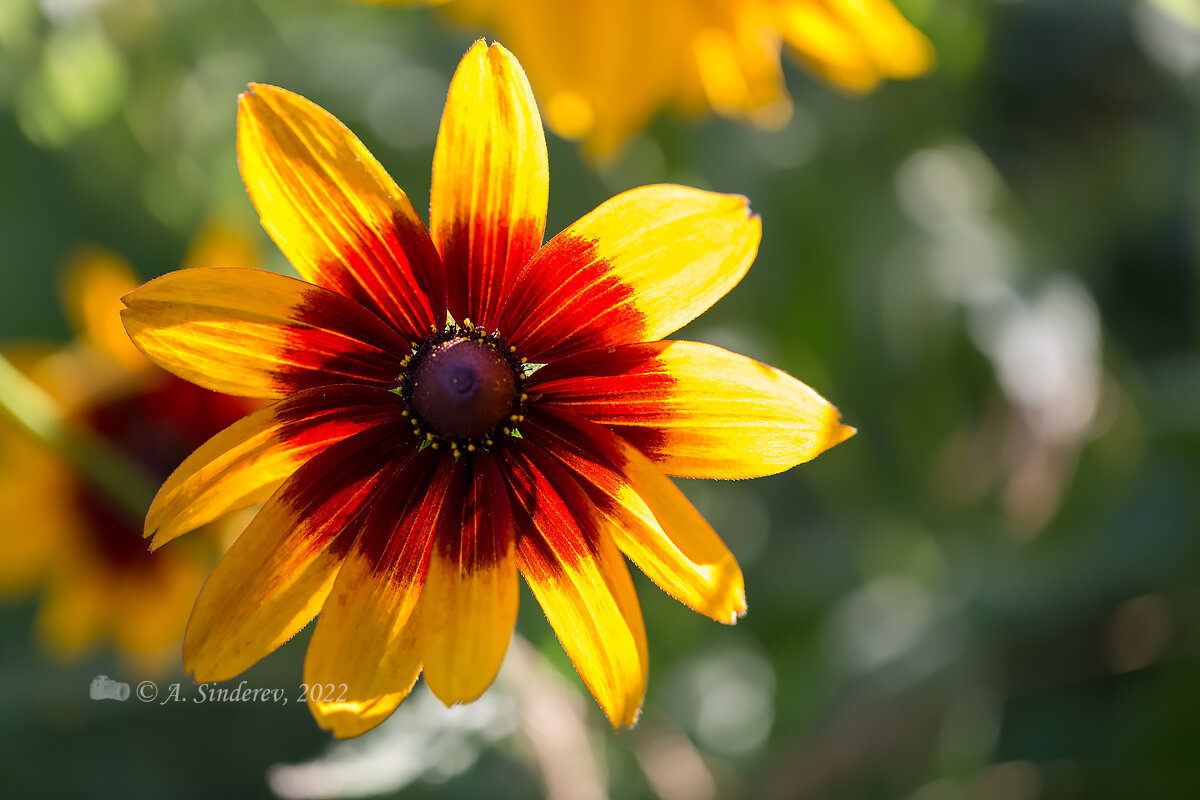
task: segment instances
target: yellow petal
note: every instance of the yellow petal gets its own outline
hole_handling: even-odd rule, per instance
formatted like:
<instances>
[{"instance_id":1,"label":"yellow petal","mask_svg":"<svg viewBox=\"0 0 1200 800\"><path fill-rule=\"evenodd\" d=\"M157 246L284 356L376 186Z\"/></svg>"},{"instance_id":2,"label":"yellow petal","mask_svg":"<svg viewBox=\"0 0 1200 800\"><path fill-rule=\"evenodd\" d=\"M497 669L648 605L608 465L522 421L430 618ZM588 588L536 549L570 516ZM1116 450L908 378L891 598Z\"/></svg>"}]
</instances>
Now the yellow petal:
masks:
<instances>
[{"instance_id":1,"label":"yellow petal","mask_svg":"<svg viewBox=\"0 0 1200 800\"><path fill-rule=\"evenodd\" d=\"M743 575L731 551L677 487L639 450L601 426L547 409L538 409L522 427L575 474L598 511L610 521L609 530L620 550L663 590L697 612L729 625L746 611Z\"/></svg>"},{"instance_id":2,"label":"yellow petal","mask_svg":"<svg viewBox=\"0 0 1200 800\"><path fill-rule=\"evenodd\" d=\"M65 543L70 543L73 533L83 524L71 504L63 502L63 498L76 490L76 479L69 467L43 445L33 440L4 418L0 418L0 521L0 553L0 596L24 594L41 581L47 568L53 564Z\"/></svg>"},{"instance_id":3,"label":"yellow petal","mask_svg":"<svg viewBox=\"0 0 1200 800\"><path fill-rule=\"evenodd\" d=\"M425 680L432 692L448 705L477 699L495 678L507 650L516 621L518 604L518 587L512 514L502 477L490 456L480 455L460 466L439 525L424 590L428 603L423 606Z\"/></svg>"},{"instance_id":4,"label":"yellow petal","mask_svg":"<svg viewBox=\"0 0 1200 800\"><path fill-rule=\"evenodd\" d=\"M141 351L158 365L191 382L219 392L252 397L277 397L303 388L349 382L391 386L400 370L399 361L409 350L408 343L366 309L340 295L311 284L264 271L248 269L213 268L176 271L149 282L123 298L127 308L121 314L130 337Z\"/></svg>"},{"instance_id":5,"label":"yellow petal","mask_svg":"<svg viewBox=\"0 0 1200 800\"><path fill-rule=\"evenodd\" d=\"M340 739L359 735L381 723L409 693L419 674L422 660L421 624L418 602L422 597L431 543L449 483L451 456L428 449L423 450L392 483L380 491L362 532L348 553L332 592L324 606L310 642L304 672L306 684L331 690L320 697L309 696L309 708L320 725Z\"/></svg>"},{"instance_id":6,"label":"yellow petal","mask_svg":"<svg viewBox=\"0 0 1200 800\"><path fill-rule=\"evenodd\" d=\"M444 283L439 259L424 225L404 193L357 138L332 115L302 97L272 86L253 85L240 98L238 118L238 156L243 181L268 233L304 279L336 291L359 302L393 324L408 339L417 338L434 325L444 325Z\"/></svg>"},{"instance_id":7,"label":"yellow petal","mask_svg":"<svg viewBox=\"0 0 1200 800\"><path fill-rule=\"evenodd\" d=\"M215 215L204 224L194 239L185 258L183 268L253 267L261 261L250 233L236 219Z\"/></svg>"},{"instance_id":8,"label":"yellow petal","mask_svg":"<svg viewBox=\"0 0 1200 800\"><path fill-rule=\"evenodd\" d=\"M934 54L930 42L901 15L889 0L791 0L781 3L779 10L781 30L786 41L807 65L833 83L853 91L869 91L885 78L912 78L924 73L933 66Z\"/></svg>"},{"instance_id":9,"label":"yellow petal","mask_svg":"<svg viewBox=\"0 0 1200 800\"><path fill-rule=\"evenodd\" d=\"M890 0L825 0L829 5L837 10L849 24L857 28L865 42L871 58L883 76L896 79L912 78L924 74L934 66L936 56L931 43L921 32L905 19Z\"/></svg>"},{"instance_id":10,"label":"yellow petal","mask_svg":"<svg viewBox=\"0 0 1200 800\"><path fill-rule=\"evenodd\" d=\"M399 419L404 404L394 393L370 387L343 385L302 391L247 416L215 435L186 459L162 485L148 512L143 533L154 536L154 549L229 512L264 502L298 467L329 446L372 426Z\"/></svg>"},{"instance_id":11,"label":"yellow petal","mask_svg":"<svg viewBox=\"0 0 1200 800\"><path fill-rule=\"evenodd\" d=\"M176 672L179 667L179 646L184 634L188 617L204 580L208 565L191 553L170 551L155 555L153 569L122 572L119 582L114 586L115 600L112 611L113 638L120 649L131 656L140 667L157 672L169 668Z\"/></svg>"},{"instance_id":12,"label":"yellow petal","mask_svg":"<svg viewBox=\"0 0 1200 800\"><path fill-rule=\"evenodd\" d=\"M138 369L146 366L145 359L131 343L120 321L121 297L137 286L137 279L129 263L115 254L100 248L89 247L75 253L68 263L62 286L63 304L74 328L89 342L127 368Z\"/></svg>"},{"instance_id":13,"label":"yellow petal","mask_svg":"<svg viewBox=\"0 0 1200 800\"><path fill-rule=\"evenodd\" d=\"M518 535L517 564L572 663L614 727L631 726L636 722L645 693L648 665L644 625L639 604L624 560L583 491L565 470L532 444L515 444L503 453L506 477L514 503L513 508Z\"/></svg>"},{"instance_id":14,"label":"yellow petal","mask_svg":"<svg viewBox=\"0 0 1200 800\"><path fill-rule=\"evenodd\" d=\"M519 277L500 325L519 352L535 361L586 348L659 339L695 318L728 292L744 275L756 255L761 229L759 218L750 214L745 198L662 184L633 189L607 201L548 242Z\"/></svg>"},{"instance_id":15,"label":"yellow petal","mask_svg":"<svg viewBox=\"0 0 1200 800\"><path fill-rule=\"evenodd\" d=\"M76 659L93 647L108 633L111 612L112 588L101 570L94 564L92 569L62 571L47 583L42 603L37 612L36 627L39 640L57 657L68 660Z\"/></svg>"},{"instance_id":16,"label":"yellow petal","mask_svg":"<svg viewBox=\"0 0 1200 800\"><path fill-rule=\"evenodd\" d=\"M307 462L275 493L215 567L200 592L188 624L184 648L184 667L199 682L226 680L242 672L296 634L318 613L329 593L342 562L362 526L360 513L372 505L380 488L397 473L404 457L394 444L408 433L397 424L376 427L333 445Z\"/></svg>"},{"instance_id":17,"label":"yellow petal","mask_svg":"<svg viewBox=\"0 0 1200 800\"><path fill-rule=\"evenodd\" d=\"M541 120L524 72L510 53L498 44L488 48L480 39L463 58L451 83L434 156L431 198L431 228L434 241L445 265L450 310L455 319L468 319L493 329L502 303L516 276L542 244L548 196L548 172L546 146Z\"/></svg>"},{"instance_id":18,"label":"yellow petal","mask_svg":"<svg viewBox=\"0 0 1200 800\"><path fill-rule=\"evenodd\" d=\"M717 113L732 117L748 116L764 126L779 127L790 117L791 105L786 93L779 57L781 48L779 34L774 28L769 6L759 3L708 5L700 13L701 18L692 43L697 75L710 104Z\"/></svg>"},{"instance_id":19,"label":"yellow petal","mask_svg":"<svg viewBox=\"0 0 1200 800\"><path fill-rule=\"evenodd\" d=\"M837 410L808 386L777 369L711 345L682 341L663 341L591 351L557 361L536 372L529 388L543 393L545 406L575 414L607 427L638 448L667 474L698 478L748 478L776 473L808 460L853 435L854 429L841 423Z\"/></svg>"},{"instance_id":20,"label":"yellow petal","mask_svg":"<svg viewBox=\"0 0 1200 800\"><path fill-rule=\"evenodd\" d=\"M681 61L686 57L688 27L685 20L695 14L695 0L656 0L650 3L622 0L602 3L553 0L511 0L502 4L483 0L457 0L447 6L447 12L465 23L494 30L499 40L518 55L541 104L547 124L562 137L585 140L592 156L609 156L635 132L645 127L669 99L677 84Z\"/></svg>"}]
</instances>

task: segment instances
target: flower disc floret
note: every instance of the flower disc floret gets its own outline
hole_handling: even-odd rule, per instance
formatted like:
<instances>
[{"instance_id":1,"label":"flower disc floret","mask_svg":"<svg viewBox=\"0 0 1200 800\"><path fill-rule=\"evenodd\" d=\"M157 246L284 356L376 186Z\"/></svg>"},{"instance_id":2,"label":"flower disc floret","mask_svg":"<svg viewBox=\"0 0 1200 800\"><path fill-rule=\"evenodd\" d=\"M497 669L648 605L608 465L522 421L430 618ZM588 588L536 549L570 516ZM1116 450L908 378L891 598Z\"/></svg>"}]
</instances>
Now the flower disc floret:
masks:
<instances>
[{"instance_id":1,"label":"flower disc floret","mask_svg":"<svg viewBox=\"0 0 1200 800\"><path fill-rule=\"evenodd\" d=\"M452 451L471 451L492 447L498 437L513 435L524 416L524 361L511 346L505 346L498 334L472 324L468 321L463 326L451 325L427 335L404 361L405 371L400 377L398 387L414 432L435 447L445 443Z\"/></svg>"}]
</instances>

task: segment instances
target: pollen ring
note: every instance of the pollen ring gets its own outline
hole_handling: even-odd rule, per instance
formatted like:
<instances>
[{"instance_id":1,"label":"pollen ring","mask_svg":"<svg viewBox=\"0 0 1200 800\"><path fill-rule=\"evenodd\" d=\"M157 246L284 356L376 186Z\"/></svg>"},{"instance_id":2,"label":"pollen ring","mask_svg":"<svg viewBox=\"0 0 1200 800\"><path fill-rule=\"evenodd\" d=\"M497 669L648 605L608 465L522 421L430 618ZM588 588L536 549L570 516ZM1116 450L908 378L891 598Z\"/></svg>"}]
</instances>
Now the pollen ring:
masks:
<instances>
[{"instance_id":1,"label":"pollen ring","mask_svg":"<svg viewBox=\"0 0 1200 800\"><path fill-rule=\"evenodd\" d=\"M491 448L503 436L519 436L517 427L524 419L525 403L528 398L524 386L526 363L511 347L506 347L500 336L466 320L461 326L451 323L441 330L433 330L413 346L413 351L400 362L404 370L398 379L396 388L405 403L405 414L411 422L413 433L434 449L444 445L456 454Z\"/></svg>"}]
</instances>

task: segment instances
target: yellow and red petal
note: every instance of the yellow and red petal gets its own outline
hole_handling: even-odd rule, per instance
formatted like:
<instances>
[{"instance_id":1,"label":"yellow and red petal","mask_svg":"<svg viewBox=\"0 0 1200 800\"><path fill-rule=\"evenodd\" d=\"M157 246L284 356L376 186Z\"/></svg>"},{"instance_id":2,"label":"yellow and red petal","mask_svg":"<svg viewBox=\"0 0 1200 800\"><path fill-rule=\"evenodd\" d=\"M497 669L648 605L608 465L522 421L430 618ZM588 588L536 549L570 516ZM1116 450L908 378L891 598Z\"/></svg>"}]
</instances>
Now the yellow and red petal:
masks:
<instances>
[{"instance_id":1,"label":"yellow and red petal","mask_svg":"<svg viewBox=\"0 0 1200 800\"><path fill-rule=\"evenodd\" d=\"M227 513L263 502L307 460L331 445L367 429L401 419L404 403L395 393L373 387L346 384L304 390L250 414L211 438L181 463L160 488L148 512L143 535L154 536L154 549Z\"/></svg>"},{"instance_id":2,"label":"yellow and red petal","mask_svg":"<svg viewBox=\"0 0 1200 800\"><path fill-rule=\"evenodd\" d=\"M398 473L405 462L405 450L397 451L396 442L410 435L406 426L397 423L375 427L334 444L305 463L276 492L214 568L198 596L189 621L184 646L184 667L199 682L226 680L242 672L296 634L321 610L342 564L358 536L366 512L378 499L378 492Z\"/></svg>"},{"instance_id":3,"label":"yellow and red petal","mask_svg":"<svg viewBox=\"0 0 1200 800\"><path fill-rule=\"evenodd\" d=\"M481 39L466 54L452 79L435 149L430 208L432 236L446 270L449 309L454 317L494 328L507 294L519 272L542 244L548 200L548 168L545 138L537 106L521 66L500 44L488 48Z\"/></svg>"},{"instance_id":4,"label":"yellow and red petal","mask_svg":"<svg viewBox=\"0 0 1200 800\"><path fill-rule=\"evenodd\" d=\"M265 271L231 268L210 268L175 271L146 284L122 298L128 307L121 313L128 333L140 350L158 365L202 387L229 394L269 398L316 386L354 382L386 387L394 385L402 359L411 345L361 305L327 289Z\"/></svg>"},{"instance_id":5,"label":"yellow and red petal","mask_svg":"<svg viewBox=\"0 0 1200 800\"><path fill-rule=\"evenodd\" d=\"M538 443L572 471L598 511L611 521L610 531L620 550L662 589L692 609L722 623L731 624L746 611L743 574L728 547L681 492L642 452L605 428L574 416L539 408L522 427L525 436Z\"/></svg>"},{"instance_id":6,"label":"yellow and red petal","mask_svg":"<svg viewBox=\"0 0 1200 800\"><path fill-rule=\"evenodd\" d=\"M571 413L605 426L638 448L667 474L698 478L750 478L776 473L811 459L854 434L854 429L841 423L837 409L803 383L777 369L711 345L682 341L666 341L636 344L586 352L554 362L534 374L529 389L544 394L539 404Z\"/></svg>"},{"instance_id":7,"label":"yellow and red petal","mask_svg":"<svg viewBox=\"0 0 1200 800\"><path fill-rule=\"evenodd\" d=\"M346 127L326 111L296 94L273 86L253 85L239 99L237 148L242 178L267 231L300 274L307 280L345 295L380 315L409 340L445 323L444 280L437 252L424 225L407 198L375 158Z\"/></svg>"},{"instance_id":8,"label":"yellow and red petal","mask_svg":"<svg viewBox=\"0 0 1200 800\"><path fill-rule=\"evenodd\" d=\"M594 511L586 494L566 470L535 445L525 440L514 440L501 457L511 496L517 534L517 564L571 661L614 727L631 726L638 718L646 687L648 660L643 618L629 572L601 517Z\"/></svg>"},{"instance_id":9,"label":"yellow and red petal","mask_svg":"<svg viewBox=\"0 0 1200 800\"><path fill-rule=\"evenodd\" d=\"M548 360L583 349L659 339L689 322L727 293L743 276L756 255L761 231L760 220L750 214L745 198L668 185L636 188L609 200L548 242L519 276L501 318L500 328L508 333L508 341L532 361Z\"/></svg>"},{"instance_id":10,"label":"yellow and red petal","mask_svg":"<svg viewBox=\"0 0 1200 800\"><path fill-rule=\"evenodd\" d=\"M419 602L422 598L434 530L450 484L452 459L448 453L427 448L418 453L390 483L378 491L363 530L348 553L319 618L308 649L304 672L307 685L322 687L320 697L310 694L309 707L319 724L339 738L358 736L382 722L411 690L420 671L423 653Z\"/></svg>"},{"instance_id":11,"label":"yellow and red petal","mask_svg":"<svg viewBox=\"0 0 1200 800\"><path fill-rule=\"evenodd\" d=\"M446 705L475 700L493 682L509 645L517 618L518 584L514 547L513 519L505 483L492 457L481 454L459 460L437 529L424 591L430 601L422 610L425 682Z\"/></svg>"}]
</instances>

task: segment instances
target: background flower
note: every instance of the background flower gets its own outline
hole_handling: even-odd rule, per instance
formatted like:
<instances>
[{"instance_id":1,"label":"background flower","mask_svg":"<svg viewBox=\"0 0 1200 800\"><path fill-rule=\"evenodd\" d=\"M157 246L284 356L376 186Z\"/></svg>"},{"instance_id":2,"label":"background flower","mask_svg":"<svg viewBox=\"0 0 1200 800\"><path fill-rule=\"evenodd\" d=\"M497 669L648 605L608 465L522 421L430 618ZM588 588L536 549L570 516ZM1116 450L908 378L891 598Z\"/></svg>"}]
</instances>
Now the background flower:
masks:
<instances>
[{"instance_id":1,"label":"background flower","mask_svg":"<svg viewBox=\"0 0 1200 800\"><path fill-rule=\"evenodd\" d=\"M208 531L186 546L153 558L141 537L140 520L45 442L37 440L6 418L0 418L0 517L7 521L0 531L0 592L16 596L40 587L37 633L50 652L74 660L110 639L134 669L154 674L177 668L184 625L207 569L243 520L231 519L219 530ZM9 355L58 407L69 425L81 426L153 480L163 479L192 449L257 405L202 390L151 365L130 343L119 323L120 297L137 286L133 270L120 256L91 246L78 252L66 267L63 280L63 305L81 335L66 347L20 345ZM202 234L190 258L191 265L243 263L253 257L253 250L234 229L214 223Z\"/></svg>"},{"instance_id":2,"label":"background flower","mask_svg":"<svg viewBox=\"0 0 1200 800\"><path fill-rule=\"evenodd\" d=\"M550 128L563 137L586 140L590 153L608 156L666 106L695 112L708 107L725 116L748 119L769 129L785 125L793 112L779 59L784 49L837 88L850 92L870 91L883 79L916 77L932 67L934 58L931 43L887 0L588 0L575 3L552 0L453 0L443 5L446 13L466 24L486 26L521 55ZM413 5L412 0L376 0L385 3Z\"/></svg>"}]
</instances>

